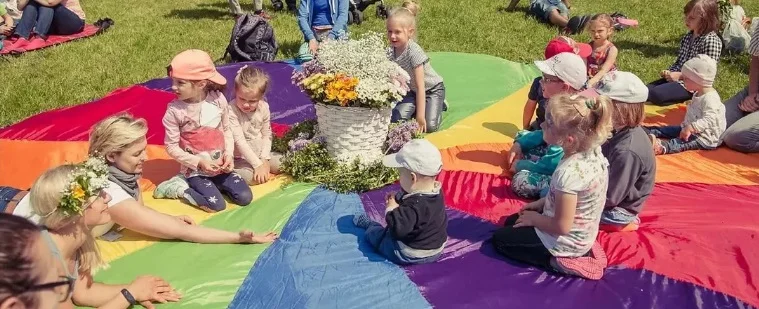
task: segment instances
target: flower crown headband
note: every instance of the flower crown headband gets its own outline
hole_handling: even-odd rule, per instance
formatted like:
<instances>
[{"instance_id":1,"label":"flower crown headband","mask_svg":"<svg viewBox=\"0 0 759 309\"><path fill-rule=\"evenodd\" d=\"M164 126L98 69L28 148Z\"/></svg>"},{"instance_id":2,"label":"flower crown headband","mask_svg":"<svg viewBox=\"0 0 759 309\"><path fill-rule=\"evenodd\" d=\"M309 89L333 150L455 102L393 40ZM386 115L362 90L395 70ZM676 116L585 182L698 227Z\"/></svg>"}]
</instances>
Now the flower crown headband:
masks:
<instances>
[{"instance_id":1,"label":"flower crown headband","mask_svg":"<svg viewBox=\"0 0 759 309\"><path fill-rule=\"evenodd\" d=\"M59 203L58 207L43 217L47 217L56 211L61 211L65 216L81 215L86 207L85 204L91 197L98 195L100 191L108 186L108 167L103 157L97 156L91 156L85 161L79 164L70 176L69 181L63 192L63 195Z\"/></svg>"}]
</instances>

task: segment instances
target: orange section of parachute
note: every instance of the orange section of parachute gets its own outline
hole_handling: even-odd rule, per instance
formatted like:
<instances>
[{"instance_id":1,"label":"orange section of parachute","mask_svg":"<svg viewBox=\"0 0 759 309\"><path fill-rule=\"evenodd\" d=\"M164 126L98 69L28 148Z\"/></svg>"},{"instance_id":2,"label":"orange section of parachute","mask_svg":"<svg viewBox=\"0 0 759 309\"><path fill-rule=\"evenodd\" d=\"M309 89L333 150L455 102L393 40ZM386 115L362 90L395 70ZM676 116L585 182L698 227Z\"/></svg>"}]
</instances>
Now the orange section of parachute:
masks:
<instances>
[{"instance_id":1,"label":"orange section of parachute","mask_svg":"<svg viewBox=\"0 0 759 309\"><path fill-rule=\"evenodd\" d=\"M726 185L754 185L759 183L759 154L744 154L722 147L716 150L708 151L690 151L677 154L657 156L657 165L656 182L698 183ZM484 143L482 144L471 144L452 147L441 150L445 170L454 171L466 171L502 175L507 174L506 159L512 143Z\"/></svg>"},{"instance_id":2,"label":"orange section of parachute","mask_svg":"<svg viewBox=\"0 0 759 309\"><path fill-rule=\"evenodd\" d=\"M87 157L88 142L52 141L33 141L0 139L0 158L3 158L3 162L12 162L16 164L0 163L0 186L7 186L24 189L29 189L38 176L48 169L67 163L75 163L83 161ZM165 150L164 146L154 145L148 145L147 149L148 159L143 168L145 173L140 181L142 191L150 191L159 183L177 174L179 170L179 164L169 157Z\"/></svg>"}]
</instances>

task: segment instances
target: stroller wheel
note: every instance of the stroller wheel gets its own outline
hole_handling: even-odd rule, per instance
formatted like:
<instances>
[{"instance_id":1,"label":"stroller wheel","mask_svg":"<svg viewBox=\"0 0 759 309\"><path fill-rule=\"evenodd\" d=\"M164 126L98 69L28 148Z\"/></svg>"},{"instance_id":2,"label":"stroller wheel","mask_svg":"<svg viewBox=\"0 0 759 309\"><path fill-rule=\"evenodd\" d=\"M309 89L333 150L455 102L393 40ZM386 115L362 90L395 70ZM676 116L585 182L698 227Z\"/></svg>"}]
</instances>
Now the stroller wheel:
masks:
<instances>
[{"instance_id":1,"label":"stroller wheel","mask_svg":"<svg viewBox=\"0 0 759 309\"><path fill-rule=\"evenodd\" d=\"M388 17L388 13L387 9L383 4L379 4L378 6L377 4L376 13L377 17L384 19L385 19Z\"/></svg>"},{"instance_id":2,"label":"stroller wheel","mask_svg":"<svg viewBox=\"0 0 759 309\"><path fill-rule=\"evenodd\" d=\"M357 11L353 11L351 15L353 15L353 21L354 21L356 25L360 25L362 23L363 19L363 14L361 11L355 10Z\"/></svg>"},{"instance_id":3,"label":"stroller wheel","mask_svg":"<svg viewBox=\"0 0 759 309\"><path fill-rule=\"evenodd\" d=\"M348 17L348 24L350 25L354 24L354 16L353 12L349 12Z\"/></svg>"}]
</instances>

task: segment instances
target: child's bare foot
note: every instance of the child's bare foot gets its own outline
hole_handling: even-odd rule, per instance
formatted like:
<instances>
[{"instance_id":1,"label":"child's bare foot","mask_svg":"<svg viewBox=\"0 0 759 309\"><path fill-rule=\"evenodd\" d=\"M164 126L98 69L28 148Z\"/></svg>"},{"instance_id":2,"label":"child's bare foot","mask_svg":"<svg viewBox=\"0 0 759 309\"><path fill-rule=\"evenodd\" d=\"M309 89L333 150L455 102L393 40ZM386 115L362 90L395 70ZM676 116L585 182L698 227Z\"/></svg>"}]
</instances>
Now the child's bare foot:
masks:
<instances>
[{"instance_id":1,"label":"child's bare foot","mask_svg":"<svg viewBox=\"0 0 759 309\"><path fill-rule=\"evenodd\" d=\"M661 142L655 135L651 134L649 134L649 138L652 144L653 150L655 155L661 155L665 153L665 150Z\"/></svg>"}]
</instances>

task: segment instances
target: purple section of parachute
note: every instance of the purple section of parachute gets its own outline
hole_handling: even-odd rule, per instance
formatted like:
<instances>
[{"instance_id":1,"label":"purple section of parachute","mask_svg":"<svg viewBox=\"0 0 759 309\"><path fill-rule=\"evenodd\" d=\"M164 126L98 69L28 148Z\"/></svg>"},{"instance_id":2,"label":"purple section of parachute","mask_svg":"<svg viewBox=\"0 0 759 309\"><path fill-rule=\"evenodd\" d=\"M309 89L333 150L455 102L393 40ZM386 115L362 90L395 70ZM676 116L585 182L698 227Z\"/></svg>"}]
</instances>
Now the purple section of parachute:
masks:
<instances>
[{"instance_id":1,"label":"purple section of parachute","mask_svg":"<svg viewBox=\"0 0 759 309\"><path fill-rule=\"evenodd\" d=\"M271 80L266 98L271 110L272 115L271 120L275 123L291 125L295 123L310 119L315 119L315 110L309 98L296 86L292 84L291 79L293 71L297 67L286 62L274 62L270 63L253 62L223 65L216 68L228 81L225 95L230 102L234 97L234 79L238 71L245 65L257 66L269 74ZM142 84L142 85L148 88L167 91L171 91L171 80L168 78L152 79Z\"/></svg>"},{"instance_id":2,"label":"purple section of parachute","mask_svg":"<svg viewBox=\"0 0 759 309\"><path fill-rule=\"evenodd\" d=\"M436 308L623 308L627 309L650 308L752 308L748 305L730 296L688 283L670 279L646 270L609 268L601 281L594 281L555 275L505 259L496 253L488 240L498 226L460 211L449 208L447 212L449 221L449 239L441 259L435 263L405 267L408 276L418 287L427 300ZM385 188L365 193L360 196L368 216L384 225L385 195L400 188L396 184Z\"/></svg>"}]
</instances>

